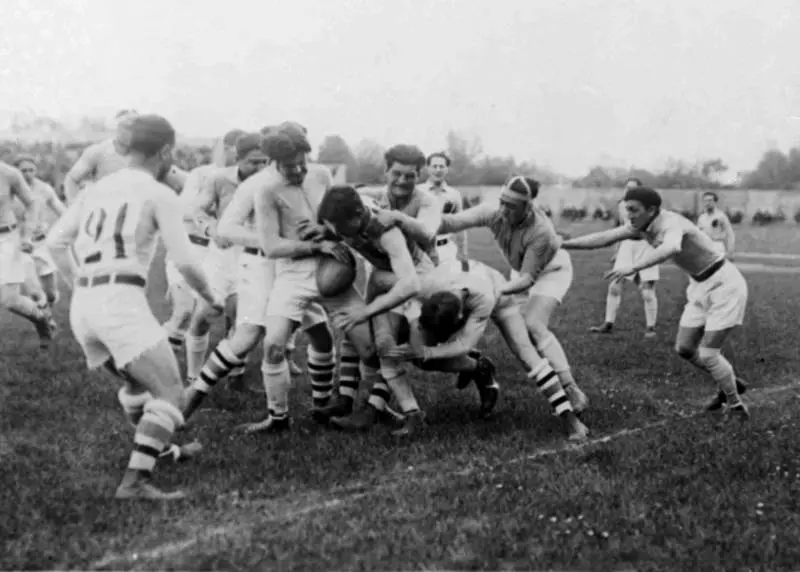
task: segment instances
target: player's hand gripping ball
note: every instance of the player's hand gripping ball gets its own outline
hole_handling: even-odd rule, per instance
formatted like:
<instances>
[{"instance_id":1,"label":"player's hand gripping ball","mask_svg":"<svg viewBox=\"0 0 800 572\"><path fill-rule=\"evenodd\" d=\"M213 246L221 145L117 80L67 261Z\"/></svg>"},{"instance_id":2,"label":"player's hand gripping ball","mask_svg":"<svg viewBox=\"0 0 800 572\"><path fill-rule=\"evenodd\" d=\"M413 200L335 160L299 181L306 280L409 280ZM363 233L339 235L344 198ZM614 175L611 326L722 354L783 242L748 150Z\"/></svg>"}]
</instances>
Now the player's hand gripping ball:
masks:
<instances>
[{"instance_id":1,"label":"player's hand gripping ball","mask_svg":"<svg viewBox=\"0 0 800 572\"><path fill-rule=\"evenodd\" d=\"M324 297L334 297L343 294L354 282L357 274L356 261L350 249L343 245L337 245L337 257L325 255L321 256L317 259L316 277L317 285L320 295Z\"/></svg>"}]
</instances>

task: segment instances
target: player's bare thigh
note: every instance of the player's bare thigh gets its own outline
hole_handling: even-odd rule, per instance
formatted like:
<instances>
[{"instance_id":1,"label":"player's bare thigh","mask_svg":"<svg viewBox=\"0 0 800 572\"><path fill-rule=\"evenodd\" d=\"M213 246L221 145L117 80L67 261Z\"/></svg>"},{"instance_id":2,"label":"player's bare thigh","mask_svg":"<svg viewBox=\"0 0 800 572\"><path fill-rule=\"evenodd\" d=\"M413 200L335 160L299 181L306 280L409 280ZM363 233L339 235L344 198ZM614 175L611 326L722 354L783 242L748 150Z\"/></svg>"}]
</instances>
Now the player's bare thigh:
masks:
<instances>
[{"instance_id":1,"label":"player's bare thigh","mask_svg":"<svg viewBox=\"0 0 800 572\"><path fill-rule=\"evenodd\" d=\"M182 410L184 406L183 400L184 394L179 367L173 350L167 340L163 339L156 345L146 350L123 368L130 378L127 382L130 392L136 394L147 390L155 399L164 399Z\"/></svg>"}]
</instances>

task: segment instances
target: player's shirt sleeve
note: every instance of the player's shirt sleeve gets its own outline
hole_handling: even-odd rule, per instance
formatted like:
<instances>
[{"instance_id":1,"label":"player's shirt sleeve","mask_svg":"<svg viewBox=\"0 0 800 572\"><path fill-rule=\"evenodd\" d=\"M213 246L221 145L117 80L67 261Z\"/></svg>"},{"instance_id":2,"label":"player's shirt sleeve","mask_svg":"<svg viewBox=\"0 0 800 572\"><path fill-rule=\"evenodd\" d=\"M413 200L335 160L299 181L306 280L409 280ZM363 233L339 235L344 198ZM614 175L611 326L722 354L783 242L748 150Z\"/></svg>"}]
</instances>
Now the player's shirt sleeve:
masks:
<instances>
[{"instance_id":1,"label":"player's shirt sleeve","mask_svg":"<svg viewBox=\"0 0 800 572\"><path fill-rule=\"evenodd\" d=\"M159 231L170 259L177 267L187 266L195 262L194 252L192 248L191 243L182 223L183 215L182 205L177 195L165 190L170 188L165 186L156 196L154 200L154 212Z\"/></svg>"},{"instance_id":2,"label":"player's shirt sleeve","mask_svg":"<svg viewBox=\"0 0 800 572\"><path fill-rule=\"evenodd\" d=\"M66 249L74 243L78 236L80 225L80 219L84 201L85 194L81 194L77 198L67 209L63 215L56 221L49 231L46 237L46 246L52 250Z\"/></svg>"},{"instance_id":3,"label":"player's shirt sleeve","mask_svg":"<svg viewBox=\"0 0 800 572\"><path fill-rule=\"evenodd\" d=\"M424 347L424 360L455 358L466 354L475 348L483 335L496 302L496 298L491 291L486 288L470 288L464 304L469 315L464 326L451 340L439 345Z\"/></svg>"}]
</instances>

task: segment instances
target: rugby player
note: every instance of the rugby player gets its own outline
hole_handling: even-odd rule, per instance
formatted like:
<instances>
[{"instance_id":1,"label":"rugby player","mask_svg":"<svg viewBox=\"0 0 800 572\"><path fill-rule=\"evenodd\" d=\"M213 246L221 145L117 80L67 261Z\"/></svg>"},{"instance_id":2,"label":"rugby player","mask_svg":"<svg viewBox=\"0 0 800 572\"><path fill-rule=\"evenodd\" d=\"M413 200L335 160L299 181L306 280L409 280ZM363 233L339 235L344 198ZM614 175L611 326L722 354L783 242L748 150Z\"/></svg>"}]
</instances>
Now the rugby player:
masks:
<instances>
[{"instance_id":1,"label":"rugby player","mask_svg":"<svg viewBox=\"0 0 800 572\"><path fill-rule=\"evenodd\" d=\"M487 369L482 362L485 358L474 359L473 351L483 335L489 319L498 327L509 348L526 369L528 379L536 383L537 387L547 399L554 413L560 417L569 440L576 441L585 440L589 431L577 418L556 374L548 362L539 355L531 342L517 302L510 296L500 294L507 282L500 272L480 262L468 261L461 272L442 266L422 277L422 286L419 296L422 301L420 317L409 325L409 342L389 350L389 354L400 359L412 359L421 369L444 372L459 372L461 376L474 377L480 388L480 377Z\"/></svg>"},{"instance_id":2,"label":"rugby player","mask_svg":"<svg viewBox=\"0 0 800 572\"><path fill-rule=\"evenodd\" d=\"M38 213L39 219L28 223L32 231L33 250L30 255L25 255L27 266L27 276L26 285L30 285L31 290L41 294L46 304L50 307L58 300L57 270L48 249L44 245L44 241L48 227L46 214L43 209L47 208L57 218L63 215L66 209L53 188L48 184L37 177L37 166L33 157L29 155L19 155L13 163L21 172L39 205ZM24 218L25 214L24 208L19 208L16 214L19 220ZM51 325L55 327L54 321Z\"/></svg>"},{"instance_id":3,"label":"rugby player","mask_svg":"<svg viewBox=\"0 0 800 572\"><path fill-rule=\"evenodd\" d=\"M138 115L134 109L120 110L115 116L117 133L115 137L87 147L65 177L64 182L65 199L68 205L73 202L87 183L91 181L96 182L105 176L125 167L127 163L126 156L131 136L131 125ZM187 174L173 164L164 182L176 192L180 192Z\"/></svg>"},{"instance_id":4,"label":"rugby player","mask_svg":"<svg viewBox=\"0 0 800 572\"><path fill-rule=\"evenodd\" d=\"M743 323L748 295L747 283L740 272L699 228L680 214L661 208L662 200L658 192L649 187L637 187L626 191L625 200L629 223L618 228L571 239L564 242L561 247L568 250L604 248L623 240L642 238L654 247L653 251L630 266L609 271L605 276L612 280L618 280L655 265L671 260L689 276L690 282L686 292L687 300L680 322L675 348L680 356L710 375L718 385L719 391L709 404L707 409L718 409L727 402L729 417L744 420L750 419L748 409L742 401L734 370L730 363L721 353L721 348L732 331Z\"/></svg>"},{"instance_id":5,"label":"rugby player","mask_svg":"<svg viewBox=\"0 0 800 572\"><path fill-rule=\"evenodd\" d=\"M24 254L30 254L33 250L31 236L39 216L39 204L23 175L16 167L0 162L0 304L12 313L24 317L34 325L42 348L47 348L53 336L53 324L46 298L37 302L22 293L22 288L26 281L26 266ZM16 198L25 207L24 220L17 221L14 204Z\"/></svg>"},{"instance_id":6,"label":"rugby player","mask_svg":"<svg viewBox=\"0 0 800 572\"><path fill-rule=\"evenodd\" d=\"M643 301L646 328L644 338L653 338L657 335L655 329L657 318L658 305L655 285L660 276L659 266L655 265L619 281L613 281L609 283L606 303L605 322L600 326L591 326L590 331L594 333L611 333L622 301L623 286L626 279L637 285ZM614 269L629 267L652 252L653 248L645 240L626 240L618 243L613 260ZM629 223L624 198L618 202L618 226L623 226ZM642 186L642 182L636 178L629 178L625 183L624 190Z\"/></svg>"},{"instance_id":7,"label":"rugby player","mask_svg":"<svg viewBox=\"0 0 800 572\"><path fill-rule=\"evenodd\" d=\"M511 278L499 294L516 296L522 305L522 311L528 331L537 350L550 364L558 376L576 413L581 413L588 405L588 399L578 386L572 374L569 363L560 342L549 328L549 321L571 286L573 273L569 254L558 247L560 240L548 216L533 202L539 191L539 182L527 177L515 176L501 189L499 205L488 202L465 210L458 214L443 215L439 232L459 232L470 228L485 227L490 229L511 268ZM418 225L415 220L400 213L391 213L403 229L411 234Z\"/></svg>"},{"instance_id":8,"label":"rugby player","mask_svg":"<svg viewBox=\"0 0 800 572\"><path fill-rule=\"evenodd\" d=\"M303 130L291 125L285 125L278 131L265 136L265 151L274 163L273 176L256 196L256 221L261 247L268 258L275 259L275 278L267 307L264 372L271 412L267 421L288 424L288 393L290 378L285 352L287 340L302 321L307 308L312 302L320 301L330 315L346 314L346 334L356 349L362 362L373 371L378 371L380 366L370 332L369 318L399 303L391 296L380 296L367 306L352 286L342 294L333 298L322 298L316 282L316 265L318 256L333 256L346 263L349 259L341 250L343 246L327 240L303 240L299 233L301 226L315 220L324 193L333 184L330 172L322 166L308 166L307 154L312 150ZM339 395L350 402L346 409L352 410L352 398ZM327 352L333 350L332 340Z\"/></svg>"},{"instance_id":9,"label":"rugby player","mask_svg":"<svg viewBox=\"0 0 800 572\"><path fill-rule=\"evenodd\" d=\"M211 282L211 286L218 298L227 300L236 293L237 258L240 249L217 233L217 225L231 200L236 189L241 183L265 167L268 160L261 148L262 136L257 133L249 133L236 138L237 163L232 166L212 171L194 201L195 217L197 228L212 241L203 260L203 267ZM186 336L186 352L187 358L186 373L188 382L194 385L206 360L209 341L210 319L214 310L199 299ZM190 400L184 415L190 415L196 404Z\"/></svg>"},{"instance_id":10,"label":"rugby player","mask_svg":"<svg viewBox=\"0 0 800 572\"><path fill-rule=\"evenodd\" d=\"M718 207L719 197L715 192L708 191L703 194L704 211L698 216L697 226L712 239L716 247L724 253L729 260L733 260L733 255L735 244L735 236L731 222L726 213Z\"/></svg>"},{"instance_id":11,"label":"rugby player","mask_svg":"<svg viewBox=\"0 0 800 572\"><path fill-rule=\"evenodd\" d=\"M83 192L48 233L47 244L61 273L74 287L70 313L71 330L82 347L89 369L104 367L125 382L117 395L129 422L135 426L134 448L126 471L116 492L118 499L132 498L170 500L185 497L182 491L165 492L152 485L152 472L159 456L169 443L175 430L182 425L183 386L176 359L163 329L151 311L145 292L146 282L160 234L173 261L186 280L218 314L222 311L223 303L215 298L206 277L193 255L191 244L182 226L182 209L174 192L161 183L172 165L175 131L163 117L150 115L137 117L131 124L127 166L105 177ZM77 274L73 277L70 249L73 245L77 258Z\"/></svg>"},{"instance_id":12,"label":"rugby player","mask_svg":"<svg viewBox=\"0 0 800 572\"><path fill-rule=\"evenodd\" d=\"M243 249L238 258L236 326L233 335L220 343L212 353L192 387L189 401L199 403L213 388L216 383L245 360L247 356L264 337L267 306L274 279L275 260L267 259L259 243L259 237L255 227L255 195L276 176L269 167L250 177L237 188L232 199L217 226L217 235ZM335 363L333 352L325 349L333 346L325 312L318 303L310 303L303 318L304 328L309 331L308 366L311 379L313 407L320 407L327 404L332 394ZM268 417L266 422L244 425L245 432L284 430L288 425ZM265 393L270 394L265 382ZM264 373L263 380L268 379Z\"/></svg>"},{"instance_id":13,"label":"rugby player","mask_svg":"<svg viewBox=\"0 0 800 572\"><path fill-rule=\"evenodd\" d=\"M420 187L434 195L440 202L443 214L456 214L463 211L463 198L460 192L446 182L451 160L445 152L437 152L428 156L426 160L429 177ZM467 244L467 232L462 232L450 235L446 234L436 236L436 249L440 264L453 264L459 261L468 259Z\"/></svg>"},{"instance_id":14,"label":"rugby player","mask_svg":"<svg viewBox=\"0 0 800 572\"><path fill-rule=\"evenodd\" d=\"M403 426L395 431L395 435L407 435L417 431L422 425L422 414L409 384L403 361L390 357L386 351L395 345L402 316L410 316L413 320L419 312L418 304L413 298L418 291L420 277L434 269L433 263L420 245L412 239L405 236L376 204L366 205L356 189L349 186L336 186L326 193L319 206L318 219L332 234L361 255L373 267L367 286L367 306L361 309L349 310L334 318L334 324L347 332L353 325L372 319L374 338L380 358L380 377L365 364L363 370L376 380L382 379L372 387L372 395L385 395L387 388L396 397L402 413L405 417ZM381 407L369 407L350 417L333 416L330 421L336 427L347 429L363 429L373 424L378 418L377 412L386 409L384 400ZM429 238L423 243L427 246L431 243Z\"/></svg>"},{"instance_id":15,"label":"rugby player","mask_svg":"<svg viewBox=\"0 0 800 572\"><path fill-rule=\"evenodd\" d=\"M194 204L203 186L212 172L222 167L229 167L236 163L236 140L246 132L236 128L226 133L222 139L222 155L219 159L221 164L214 163L198 166L189 173L180 196L180 200L184 208L184 226L195 251L196 260L203 261L212 240L197 227ZM196 299L192 291L168 256L165 260L168 293L172 306L171 316L164 325L168 338L175 351L179 351L183 348L186 334L196 305Z\"/></svg>"}]
</instances>

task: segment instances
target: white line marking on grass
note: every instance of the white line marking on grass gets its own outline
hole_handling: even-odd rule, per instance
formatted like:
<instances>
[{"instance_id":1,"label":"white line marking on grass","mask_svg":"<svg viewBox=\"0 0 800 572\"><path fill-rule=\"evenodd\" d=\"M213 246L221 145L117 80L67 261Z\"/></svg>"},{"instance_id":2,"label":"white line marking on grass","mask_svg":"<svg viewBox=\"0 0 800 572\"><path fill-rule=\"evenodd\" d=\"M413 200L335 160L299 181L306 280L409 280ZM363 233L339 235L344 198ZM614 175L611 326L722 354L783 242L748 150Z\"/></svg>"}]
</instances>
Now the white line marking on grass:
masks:
<instances>
[{"instance_id":1,"label":"white line marking on grass","mask_svg":"<svg viewBox=\"0 0 800 572\"><path fill-rule=\"evenodd\" d=\"M763 258L768 259L791 260L800 260L800 254L776 253L745 252L734 252L734 258Z\"/></svg>"},{"instance_id":2,"label":"white line marking on grass","mask_svg":"<svg viewBox=\"0 0 800 572\"><path fill-rule=\"evenodd\" d=\"M257 520L244 524L201 528L183 540L164 543L152 549L124 554L115 553L109 554L90 565L91 569L111 567L118 568L124 564L130 564L176 556L198 545L216 538L233 538L241 540L250 536L254 527L252 523L261 524L289 522L314 512L342 509L363 498L378 495L397 488L409 480L409 471L397 472L384 484L372 485L355 482L340 491L340 496L318 501L322 494L314 493L308 496L317 498L292 502L283 498L258 500L247 502L245 507L237 507L232 510L245 509L257 513ZM504 461L504 465L526 462L564 453L572 453L667 426L673 423L699 418L708 415L702 409L694 413L679 415L638 427L625 429L581 443L543 449ZM800 391L800 382L749 390L747 402L751 409L765 405L770 396L795 390ZM419 484L444 476L468 476L481 467L471 467L443 472L434 470L435 477L424 477L414 480ZM435 463L418 466L417 470L435 465ZM239 515L241 521L247 515L244 510ZM701 404L688 404L700 408Z\"/></svg>"}]
</instances>

